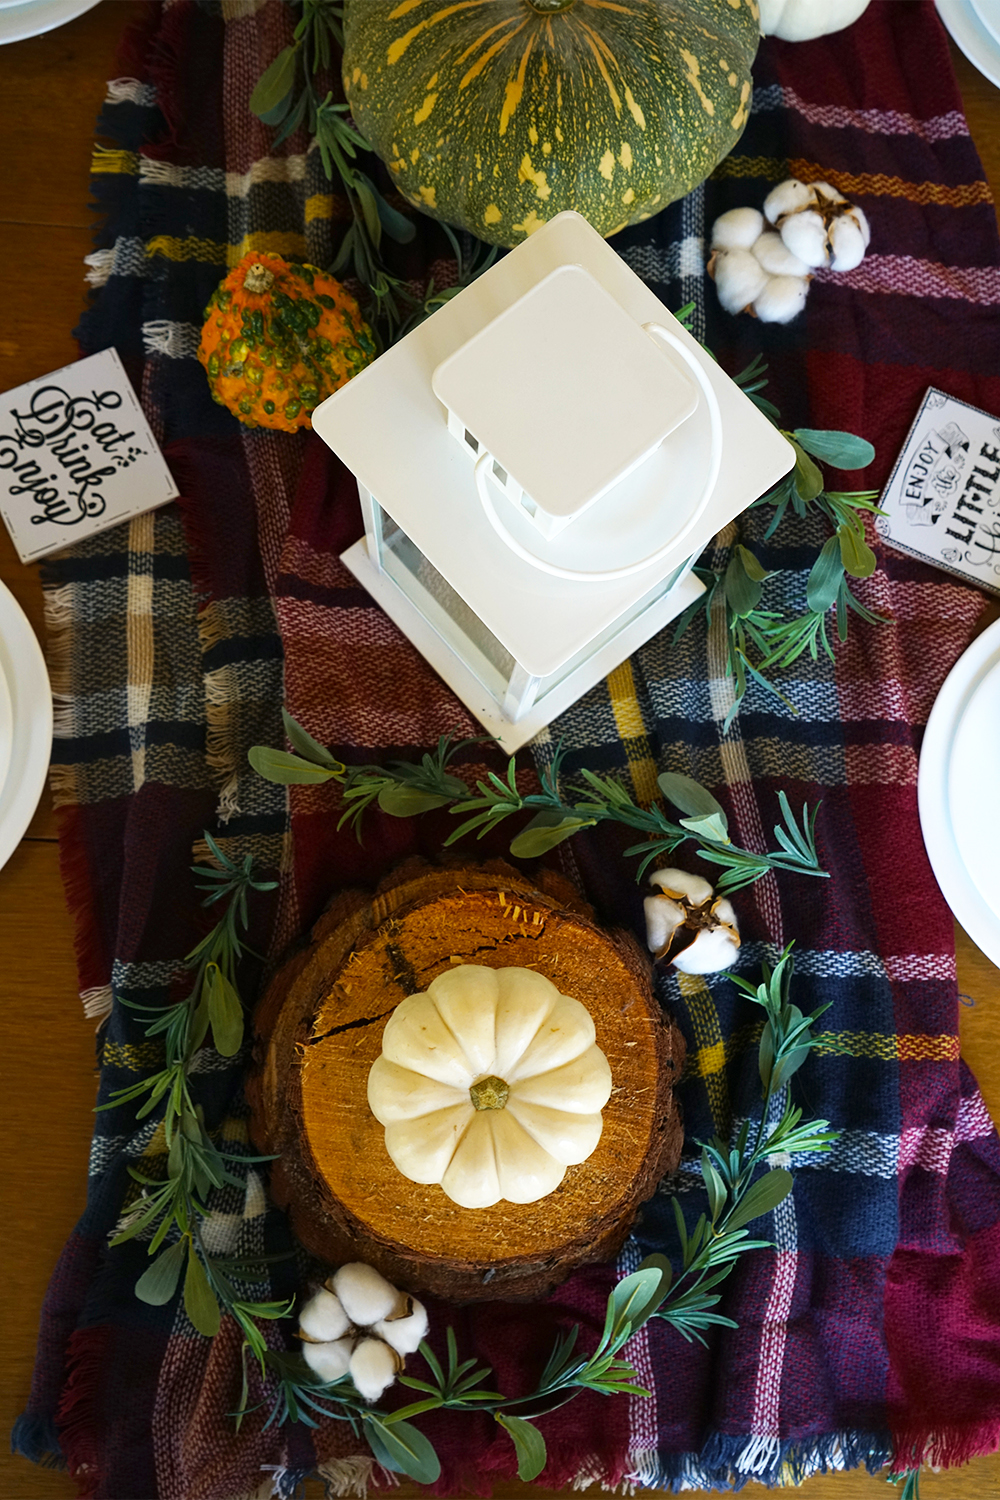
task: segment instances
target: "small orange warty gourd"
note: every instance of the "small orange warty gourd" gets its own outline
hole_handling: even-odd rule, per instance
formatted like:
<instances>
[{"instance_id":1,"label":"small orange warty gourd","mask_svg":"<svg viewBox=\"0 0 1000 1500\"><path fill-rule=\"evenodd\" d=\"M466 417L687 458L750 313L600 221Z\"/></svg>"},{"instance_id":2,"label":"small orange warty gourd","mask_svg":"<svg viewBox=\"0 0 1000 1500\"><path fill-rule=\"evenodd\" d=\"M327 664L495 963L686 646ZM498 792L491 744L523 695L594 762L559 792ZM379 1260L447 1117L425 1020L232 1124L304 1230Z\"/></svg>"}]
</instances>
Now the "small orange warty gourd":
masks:
<instances>
[{"instance_id":1,"label":"small orange warty gourd","mask_svg":"<svg viewBox=\"0 0 1000 1500\"><path fill-rule=\"evenodd\" d=\"M362 317L356 300L337 281L311 264L289 264L276 255L252 251L223 280L208 302L198 357L206 370L213 399L226 407L247 427L263 426L288 431L311 426L311 412L323 400L373 360L377 351L371 330Z\"/></svg>"}]
</instances>

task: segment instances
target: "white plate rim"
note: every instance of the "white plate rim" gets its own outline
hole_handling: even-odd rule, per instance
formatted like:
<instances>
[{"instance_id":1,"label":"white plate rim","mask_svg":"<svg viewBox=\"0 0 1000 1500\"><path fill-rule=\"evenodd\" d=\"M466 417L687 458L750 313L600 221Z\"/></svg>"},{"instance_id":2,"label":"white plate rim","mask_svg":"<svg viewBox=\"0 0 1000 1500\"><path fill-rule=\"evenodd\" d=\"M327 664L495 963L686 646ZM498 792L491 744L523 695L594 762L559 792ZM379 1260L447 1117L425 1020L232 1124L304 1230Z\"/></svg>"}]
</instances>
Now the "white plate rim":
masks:
<instances>
[{"instance_id":1,"label":"white plate rim","mask_svg":"<svg viewBox=\"0 0 1000 1500\"><path fill-rule=\"evenodd\" d=\"M996 42L974 9L971 0L935 0L937 11L943 23L958 47L980 72L996 86L1000 88L1000 43Z\"/></svg>"},{"instance_id":2,"label":"white plate rim","mask_svg":"<svg viewBox=\"0 0 1000 1500\"><path fill-rule=\"evenodd\" d=\"M11 695L2 661L0 659L0 795L2 793L10 763L13 741L13 707Z\"/></svg>"},{"instance_id":3,"label":"white plate rim","mask_svg":"<svg viewBox=\"0 0 1000 1500\"><path fill-rule=\"evenodd\" d=\"M1000 915L989 907L970 877L958 847L951 818L949 784L951 752L959 722L981 683L1000 657L1000 619L974 640L949 673L934 703L925 730L918 770L918 811L925 847L934 875L951 910L971 938L995 965L1000 966Z\"/></svg>"},{"instance_id":4,"label":"white plate rim","mask_svg":"<svg viewBox=\"0 0 1000 1500\"><path fill-rule=\"evenodd\" d=\"M10 762L6 778L0 790L0 869L5 864L20 841L33 816L46 780L51 756L53 724L53 704L49 680L41 647L27 618L11 591L0 580L0 665L6 678L12 702L13 728Z\"/></svg>"},{"instance_id":5,"label":"white plate rim","mask_svg":"<svg viewBox=\"0 0 1000 1500\"><path fill-rule=\"evenodd\" d=\"M1000 3L996 0L971 0L972 7L976 16L1000 47Z\"/></svg>"},{"instance_id":6,"label":"white plate rim","mask_svg":"<svg viewBox=\"0 0 1000 1500\"><path fill-rule=\"evenodd\" d=\"M0 45L18 42L40 35L63 25L83 14L97 4L99 0L21 0L21 3L11 3L0 8Z\"/></svg>"}]
</instances>

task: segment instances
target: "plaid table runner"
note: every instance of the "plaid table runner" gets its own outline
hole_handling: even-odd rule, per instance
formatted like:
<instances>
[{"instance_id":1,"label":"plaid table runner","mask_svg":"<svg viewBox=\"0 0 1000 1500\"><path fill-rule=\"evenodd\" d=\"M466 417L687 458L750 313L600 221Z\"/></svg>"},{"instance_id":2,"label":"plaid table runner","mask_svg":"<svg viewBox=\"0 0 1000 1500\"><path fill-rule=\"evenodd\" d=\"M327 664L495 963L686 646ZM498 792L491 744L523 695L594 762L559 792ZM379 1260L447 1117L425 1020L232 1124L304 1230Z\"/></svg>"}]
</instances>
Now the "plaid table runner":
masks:
<instances>
[{"instance_id":1,"label":"plaid table runner","mask_svg":"<svg viewBox=\"0 0 1000 1500\"><path fill-rule=\"evenodd\" d=\"M277 956L342 885L373 882L404 854L438 847L443 823L370 817L363 846L337 832L331 788L275 788L249 771L248 745L281 742L280 702L347 761L412 754L476 726L338 561L362 529L352 479L316 438L245 431L210 401L195 355L202 309L222 274L251 247L329 264L346 215L303 136L270 153L270 133L247 112L249 92L295 22L282 0L173 1L127 39L99 126L93 186L105 219L88 273L98 292L80 331L85 352L118 347L181 488L181 503L81 544L49 565L47 592L58 733L52 774L86 1010L100 1019L101 1099L158 1065L159 1050L121 998L162 1004L182 977L180 960L201 929L188 866L207 827L231 855L250 853L281 880L253 909L255 945ZM694 774L724 801L738 842L764 848L781 786L796 804L822 799L818 840L831 882L772 876L737 898L745 939L739 967L748 976L796 939L796 1001L806 1012L829 1000L819 1047L794 1082L795 1098L843 1132L829 1158L794 1161L796 1188L765 1228L776 1248L751 1256L726 1285L722 1309L739 1324L698 1347L659 1323L642 1331L628 1350L652 1399L583 1397L542 1422L551 1459L541 1481L739 1488L750 1478L786 1482L827 1466L959 1462L1000 1444L1000 1143L960 1057L951 919L927 866L916 817L916 751L936 689L972 634L983 600L971 589L884 549L872 534L881 566L858 594L892 623L853 626L834 664L802 658L781 681L795 714L754 687L729 733L723 638L697 623L677 646L665 631L598 686L531 748L541 766L562 738L568 769L619 770L647 800L662 769ZM785 422L855 430L878 449L867 483L881 483L928 383L999 412L1000 253L990 196L970 140L932 0L876 0L854 28L808 44L764 43L755 68L754 112L743 140L703 188L613 244L671 307L695 301L695 330L731 371L762 350ZM126 1500L216 1500L293 1494L302 1475L318 1469L334 1494L359 1493L383 1476L338 1424L265 1430L259 1413L235 1431L240 1339L228 1322L210 1344L176 1304L152 1309L133 1296L146 1246L107 1247L137 1160L153 1172L163 1159L163 1127L123 1106L97 1116L87 1209L57 1268L45 1306L32 1396L14 1441L32 1459L65 1460L84 1494ZM787 174L829 181L863 205L873 224L872 250L856 272L817 276L804 316L786 328L723 316L703 272L706 228L723 208L754 202ZM691 980L668 973L656 981L689 1043L683 1100L690 1137L731 1134L759 1101L753 1016L725 976ZM645 1206L619 1265L576 1273L544 1307L432 1308L434 1337L452 1320L468 1353L482 1351L508 1393L526 1388L560 1318L593 1326L615 1277L652 1249L677 1252L667 1192ZM513 1448L489 1419L420 1418L443 1458L440 1493L479 1492L514 1472ZM618 831L605 825L561 847L562 861L606 919L642 931L640 898ZM269 1207L259 1169L246 1166L246 1188L217 1193L205 1237L212 1250L254 1255L290 1245L284 1218ZM740 532L781 575L768 599L798 612L821 530L789 516L767 544L758 512L717 538L708 560L720 566ZM209 1123L232 1153L248 1153L242 1066L205 1049L194 1080ZM455 273L439 230L422 220L403 273L443 284ZM693 1218L705 1201L693 1144L670 1188ZM248 1295L284 1297L299 1291L307 1268L285 1260Z\"/></svg>"}]
</instances>

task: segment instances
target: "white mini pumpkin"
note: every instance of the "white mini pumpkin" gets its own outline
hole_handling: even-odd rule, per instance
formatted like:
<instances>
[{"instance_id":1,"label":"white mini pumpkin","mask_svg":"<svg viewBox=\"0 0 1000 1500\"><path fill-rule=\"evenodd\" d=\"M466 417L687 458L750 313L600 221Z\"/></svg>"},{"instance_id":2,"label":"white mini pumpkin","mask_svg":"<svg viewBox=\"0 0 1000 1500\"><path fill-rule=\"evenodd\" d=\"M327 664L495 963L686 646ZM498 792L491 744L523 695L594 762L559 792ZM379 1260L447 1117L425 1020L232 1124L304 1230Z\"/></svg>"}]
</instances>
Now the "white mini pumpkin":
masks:
<instances>
[{"instance_id":1,"label":"white mini pumpkin","mask_svg":"<svg viewBox=\"0 0 1000 1500\"><path fill-rule=\"evenodd\" d=\"M869 0L760 0L760 28L763 35L774 36L791 41L801 41L836 32L853 23L867 8Z\"/></svg>"},{"instance_id":2,"label":"white mini pumpkin","mask_svg":"<svg viewBox=\"0 0 1000 1500\"><path fill-rule=\"evenodd\" d=\"M602 1133L602 1110L611 1094L611 1072L605 1055L595 1044L595 1026L586 1008L532 969L460 965L434 979L425 992L408 997L396 1009L384 1028L382 1054L369 1071L368 1104L385 1130L386 1149L401 1174L420 1184L440 1184L449 1198L464 1208L488 1208L502 1199L524 1205L548 1195L560 1184L568 1166L585 1161L595 1149Z\"/></svg>"}]
</instances>

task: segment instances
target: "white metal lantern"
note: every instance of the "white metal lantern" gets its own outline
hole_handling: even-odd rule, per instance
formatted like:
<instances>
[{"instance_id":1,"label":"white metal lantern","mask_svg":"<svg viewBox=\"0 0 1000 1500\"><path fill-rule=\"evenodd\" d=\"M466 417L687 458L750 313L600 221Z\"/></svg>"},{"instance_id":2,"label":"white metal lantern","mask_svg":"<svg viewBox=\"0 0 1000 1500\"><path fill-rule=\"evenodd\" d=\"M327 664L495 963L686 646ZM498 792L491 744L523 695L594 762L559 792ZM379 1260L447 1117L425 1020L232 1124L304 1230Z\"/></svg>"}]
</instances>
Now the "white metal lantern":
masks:
<instances>
[{"instance_id":1,"label":"white metal lantern","mask_svg":"<svg viewBox=\"0 0 1000 1500\"><path fill-rule=\"evenodd\" d=\"M793 466L793 449L581 215L560 213L315 410L312 425L357 476L366 536L343 554L343 561L485 727L510 752L522 745L697 598L703 587L689 570L711 537Z\"/></svg>"}]
</instances>

